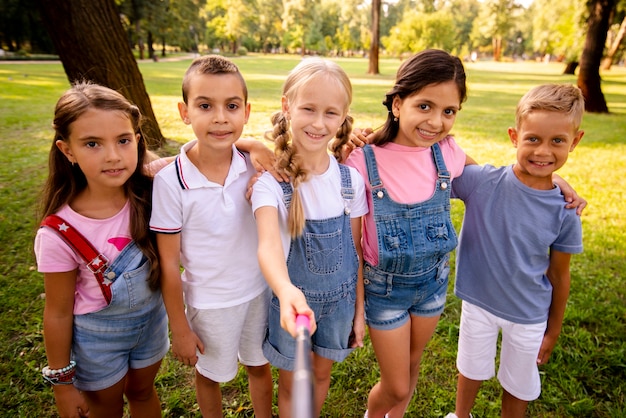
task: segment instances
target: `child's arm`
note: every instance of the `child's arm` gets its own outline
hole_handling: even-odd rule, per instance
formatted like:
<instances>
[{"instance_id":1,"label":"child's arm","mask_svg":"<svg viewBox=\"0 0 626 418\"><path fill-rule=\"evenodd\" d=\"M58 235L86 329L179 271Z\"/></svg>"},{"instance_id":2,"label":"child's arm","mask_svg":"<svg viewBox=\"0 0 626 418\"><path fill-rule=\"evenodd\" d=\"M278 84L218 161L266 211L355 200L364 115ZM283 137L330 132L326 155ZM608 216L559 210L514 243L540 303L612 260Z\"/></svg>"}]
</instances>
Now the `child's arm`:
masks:
<instances>
[{"instance_id":1,"label":"child's arm","mask_svg":"<svg viewBox=\"0 0 626 418\"><path fill-rule=\"evenodd\" d=\"M356 294L355 313L353 321L353 329L350 341L350 348L362 347L365 334L364 294L363 271L363 256L361 244L362 227L362 217L361 217L351 219L353 239L359 260L358 276L357 281Z\"/></svg>"},{"instance_id":2,"label":"child's arm","mask_svg":"<svg viewBox=\"0 0 626 418\"><path fill-rule=\"evenodd\" d=\"M304 314L310 318L311 328L311 333L315 333L316 325L313 311L308 305L302 291L292 284L289 277L281 240L277 208L270 206L262 206L255 211L258 234L258 257L261 270L270 287L280 302L280 308L281 326L295 338L297 334L295 322L296 314Z\"/></svg>"},{"instance_id":3,"label":"child's arm","mask_svg":"<svg viewBox=\"0 0 626 418\"><path fill-rule=\"evenodd\" d=\"M550 255L550 263L546 274L551 283L553 288L552 295L552 299L550 307L546 330L537 359L537 364L546 364L557 342L562 326L567 300L569 296L570 286L570 272L569 267L571 255L572 254L551 250Z\"/></svg>"},{"instance_id":4,"label":"child's arm","mask_svg":"<svg viewBox=\"0 0 626 418\"><path fill-rule=\"evenodd\" d=\"M280 181L289 182L289 177L282 172L277 170L275 166L275 162L276 160L274 152L260 141L252 139L239 138L235 143L237 149L249 153L252 164L257 171L262 173L266 171L270 172L275 179L280 182Z\"/></svg>"},{"instance_id":5,"label":"child's arm","mask_svg":"<svg viewBox=\"0 0 626 418\"><path fill-rule=\"evenodd\" d=\"M580 216L587 204L587 201L578 195L574 189L561 177L557 174L553 172L553 182L559 186L567 204L566 203L566 208L576 208L576 213Z\"/></svg>"},{"instance_id":6,"label":"child's arm","mask_svg":"<svg viewBox=\"0 0 626 418\"><path fill-rule=\"evenodd\" d=\"M48 366L51 369L60 369L70 364L70 358L73 330L73 313L77 270L68 272L56 273L44 273L44 283L46 297L43 318L43 325ZM89 408L81 393L71 384L66 385L54 385L53 389L57 408L61 417L87 416Z\"/></svg>"},{"instance_id":7,"label":"child's arm","mask_svg":"<svg viewBox=\"0 0 626 418\"><path fill-rule=\"evenodd\" d=\"M156 237L161 269L161 288L164 302L168 316L170 328L172 335L172 355L186 365L195 365L197 361L196 347L203 354L204 347L202 342L196 334L191 330L185 313L185 309L180 271L180 234L165 234L159 233Z\"/></svg>"}]
</instances>

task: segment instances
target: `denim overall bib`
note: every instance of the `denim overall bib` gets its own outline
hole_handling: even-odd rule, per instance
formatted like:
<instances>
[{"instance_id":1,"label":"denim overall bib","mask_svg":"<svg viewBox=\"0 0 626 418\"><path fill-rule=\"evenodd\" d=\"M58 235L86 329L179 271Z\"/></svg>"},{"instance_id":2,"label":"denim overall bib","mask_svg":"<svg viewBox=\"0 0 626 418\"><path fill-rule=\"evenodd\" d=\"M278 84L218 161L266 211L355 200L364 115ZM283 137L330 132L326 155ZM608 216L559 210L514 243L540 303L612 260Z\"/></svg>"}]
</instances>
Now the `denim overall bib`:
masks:
<instances>
[{"instance_id":1,"label":"denim overall bib","mask_svg":"<svg viewBox=\"0 0 626 418\"><path fill-rule=\"evenodd\" d=\"M391 199L380 178L373 149L367 145L363 148L372 195L373 207L373 214L376 226L379 260L378 267L365 263L364 274L366 317L368 308L368 298L385 298L384 304L391 310L403 310L423 316L433 316L440 313L445 302L445 292L442 301L440 295L435 295L437 300L430 300L436 290L441 294L442 286L447 287L449 268L449 253L457 246L457 237L450 218L450 174L447 170L439 145L434 143L431 147L434 162L438 176L434 193L431 198L421 203L409 204L398 203ZM401 318L379 318L378 326L384 328L394 321L402 322L408 319L408 313ZM419 181L408 177L406 181Z\"/></svg>"},{"instance_id":2,"label":"denim overall bib","mask_svg":"<svg viewBox=\"0 0 626 418\"><path fill-rule=\"evenodd\" d=\"M353 241L348 203L354 196L349 169L345 166L339 165L341 176L341 192L345 207L344 214L337 217L320 220L306 220L302 236L292 238L287 261L288 272L292 283L304 293L308 304L314 312L318 330L312 335L313 351L323 357L336 361L343 361L351 353L348 343L355 311L356 287L358 272L358 257ZM263 347L265 355L272 365L287 370L293 370L295 349L295 340L280 325L280 310L278 298L273 294L269 315L269 333ZM290 183L281 183L285 204L289 207L293 190Z\"/></svg>"},{"instance_id":3,"label":"denim overall bib","mask_svg":"<svg viewBox=\"0 0 626 418\"><path fill-rule=\"evenodd\" d=\"M80 390L100 390L112 385L125 376L129 367L135 369L147 367L162 359L169 349L167 318L160 290L154 291L150 289L147 279L151 265L133 240L119 254L104 273L105 277L113 281L111 288L112 298L110 304L98 311L74 316L72 354L77 364L76 385Z\"/></svg>"}]
</instances>

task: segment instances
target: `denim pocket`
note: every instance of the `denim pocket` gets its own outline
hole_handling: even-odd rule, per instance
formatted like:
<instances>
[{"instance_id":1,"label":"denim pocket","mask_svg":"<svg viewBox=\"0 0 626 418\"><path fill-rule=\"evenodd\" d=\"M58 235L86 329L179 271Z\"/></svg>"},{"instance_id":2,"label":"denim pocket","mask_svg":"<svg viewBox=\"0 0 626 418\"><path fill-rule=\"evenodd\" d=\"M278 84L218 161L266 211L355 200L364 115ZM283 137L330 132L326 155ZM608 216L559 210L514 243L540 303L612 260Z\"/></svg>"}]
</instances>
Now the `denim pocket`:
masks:
<instances>
[{"instance_id":1,"label":"denim pocket","mask_svg":"<svg viewBox=\"0 0 626 418\"><path fill-rule=\"evenodd\" d=\"M364 269L364 283L365 293L374 295L386 297L390 295L391 291L392 285L388 279L388 275L379 274L372 270L372 268L367 265Z\"/></svg>"},{"instance_id":2,"label":"denim pocket","mask_svg":"<svg viewBox=\"0 0 626 418\"><path fill-rule=\"evenodd\" d=\"M336 272L342 267L343 261L342 238L342 229L333 232L324 234L310 233L305 233L306 251L308 270L315 274L328 274Z\"/></svg>"}]
</instances>

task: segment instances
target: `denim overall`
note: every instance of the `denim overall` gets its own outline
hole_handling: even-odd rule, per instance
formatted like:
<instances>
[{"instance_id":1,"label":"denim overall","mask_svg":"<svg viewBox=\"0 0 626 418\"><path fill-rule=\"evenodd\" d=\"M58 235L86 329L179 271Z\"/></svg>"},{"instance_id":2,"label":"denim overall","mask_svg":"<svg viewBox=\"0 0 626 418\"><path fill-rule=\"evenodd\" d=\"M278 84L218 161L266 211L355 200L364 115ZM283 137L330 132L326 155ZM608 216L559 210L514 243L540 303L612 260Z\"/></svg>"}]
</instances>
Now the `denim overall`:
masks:
<instances>
[{"instance_id":1,"label":"denim overall","mask_svg":"<svg viewBox=\"0 0 626 418\"><path fill-rule=\"evenodd\" d=\"M306 220L302 236L292 239L287 260L288 273L292 283L304 293L308 304L314 312L318 330L312 335L313 351L323 357L336 361L343 361L351 353L348 342L352 329L352 322L354 317L356 296L356 285L358 273L358 259L352 235L348 201L354 198L349 169L345 166L339 164L341 175L341 193L345 203L344 214L337 217L321 220ZM294 370L295 340L280 325L280 310L278 298L273 294L269 315L269 333L263 347L265 355L272 365L285 370ZM289 207L293 190L290 183L281 183L285 204Z\"/></svg>"},{"instance_id":2,"label":"denim overall","mask_svg":"<svg viewBox=\"0 0 626 418\"><path fill-rule=\"evenodd\" d=\"M379 260L378 267L365 263L364 274L366 317L368 310L368 299L374 298L385 299L377 308L384 306L392 310L407 312L399 317L381 315L373 325L382 329L391 329L408 320L408 313L426 316L433 316L440 313L445 302L445 292L442 299L438 294L432 301L433 292L447 289L449 266L449 253L457 246L457 237L450 218L450 174L447 170L439 145L434 143L431 147L434 162L438 175L435 190L431 198L421 203L409 204L397 203L391 199L380 178L373 149L367 145L363 148L372 195L373 207L373 214L376 226ZM408 177L406 181L420 181Z\"/></svg>"},{"instance_id":3,"label":"denim overall","mask_svg":"<svg viewBox=\"0 0 626 418\"><path fill-rule=\"evenodd\" d=\"M147 367L161 360L169 349L167 318L160 290L154 291L150 289L147 279L149 273L150 263L133 240L119 254L104 273L105 277L113 281L111 285L112 297L110 304L98 311L74 316L72 355L77 364L76 385L80 390L100 390L111 386L123 378L126 374L129 368L137 369Z\"/></svg>"}]
</instances>

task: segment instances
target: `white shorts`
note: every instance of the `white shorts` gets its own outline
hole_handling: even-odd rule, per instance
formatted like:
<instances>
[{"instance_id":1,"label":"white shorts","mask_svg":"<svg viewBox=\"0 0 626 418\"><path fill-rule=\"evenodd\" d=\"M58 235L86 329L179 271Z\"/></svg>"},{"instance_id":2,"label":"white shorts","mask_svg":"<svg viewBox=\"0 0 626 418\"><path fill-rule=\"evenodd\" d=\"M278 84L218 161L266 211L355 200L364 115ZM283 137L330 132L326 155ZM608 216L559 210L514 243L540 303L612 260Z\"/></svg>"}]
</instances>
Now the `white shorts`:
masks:
<instances>
[{"instance_id":1,"label":"white shorts","mask_svg":"<svg viewBox=\"0 0 626 418\"><path fill-rule=\"evenodd\" d=\"M510 394L523 401L531 401L537 399L541 392L541 383L537 363L537 357L545 333L547 322L536 324L519 324L502 319L471 303L463 300L457 358L457 368L462 375L473 380L487 380L495 375L495 363L499 330L502 330L502 337L498 377L501 386Z\"/></svg>"},{"instance_id":2,"label":"white shorts","mask_svg":"<svg viewBox=\"0 0 626 418\"><path fill-rule=\"evenodd\" d=\"M191 307L187 307L187 315L190 326L204 344L204 354L197 353L198 361L195 366L197 371L203 376L215 382L226 382L232 380L238 372L238 363L248 366L260 366L269 362L263 355L262 345L266 335L268 317L269 301L272 293L268 289L257 297L248 302L232 307L216 309L198 309Z\"/></svg>"}]
</instances>

